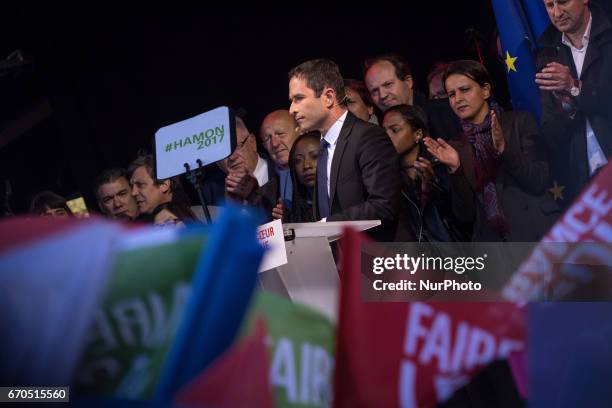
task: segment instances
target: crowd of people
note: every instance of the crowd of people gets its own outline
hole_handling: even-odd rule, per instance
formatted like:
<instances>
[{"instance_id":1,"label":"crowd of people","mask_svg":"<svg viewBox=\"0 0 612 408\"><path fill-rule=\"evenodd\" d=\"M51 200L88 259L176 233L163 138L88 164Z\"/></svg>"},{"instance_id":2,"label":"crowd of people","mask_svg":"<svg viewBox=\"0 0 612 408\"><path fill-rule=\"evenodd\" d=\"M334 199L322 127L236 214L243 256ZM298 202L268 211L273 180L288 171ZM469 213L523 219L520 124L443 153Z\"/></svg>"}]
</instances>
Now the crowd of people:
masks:
<instances>
[{"instance_id":1,"label":"crowd of people","mask_svg":"<svg viewBox=\"0 0 612 408\"><path fill-rule=\"evenodd\" d=\"M381 226L371 232L375 239L387 241L538 241L588 182L606 163L612 151L612 109L605 101L612 96L612 26L604 11L584 0L543 0L552 23L540 40L536 83L541 92L543 116L540 125L530 112L505 110L496 102L492 79L483 64L469 59L436 64L427 78L429 98L416 90L409 62L399 54L386 54L363 61L363 80L343 78L337 63L324 59L309 60L297 66L288 73L289 108L271 111L262 121L257 136L249 130L240 114L236 116L236 148L229 157L207 168L201 178L201 189L208 205L222 205L225 201L260 209L267 220L280 219L286 222L320 222L373 219L381 220ZM92 186L101 212L112 219L141 220L159 225L181 225L199 220L192 211L179 179L157 180L152 156L140 156L124 169L115 168L104 171ZM45 191L33 200L31 209L33 213L60 216L71 214L61 197Z\"/></svg>"}]
</instances>

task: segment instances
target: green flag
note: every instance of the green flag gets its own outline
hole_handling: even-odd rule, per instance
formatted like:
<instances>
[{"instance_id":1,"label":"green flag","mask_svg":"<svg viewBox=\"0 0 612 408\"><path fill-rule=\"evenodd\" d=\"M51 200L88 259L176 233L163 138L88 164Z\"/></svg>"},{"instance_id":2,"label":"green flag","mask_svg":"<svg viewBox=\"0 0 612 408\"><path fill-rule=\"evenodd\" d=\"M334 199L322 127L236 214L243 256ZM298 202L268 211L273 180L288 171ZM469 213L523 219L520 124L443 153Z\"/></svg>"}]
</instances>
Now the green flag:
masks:
<instances>
[{"instance_id":1,"label":"green flag","mask_svg":"<svg viewBox=\"0 0 612 408\"><path fill-rule=\"evenodd\" d=\"M331 390L333 367L334 328L331 322L323 315L305 306L292 302L288 299L264 292L258 292L249 311L243 332L244 335L252 329L257 316L263 316L267 327L270 364L270 379L277 407L325 407L331 405Z\"/></svg>"},{"instance_id":2,"label":"green flag","mask_svg":"<svg viewBox=\"0 0 612 408\"><path fill-rule=\"evenodd\" d=\"M188 298L197 262L206 245L208 236L202 229L195 233L180 234L175 231L148 231L143 234L139 232L124 242L116 260L105 298L92 326L88 344L80 368L77 383L82 392L116 396L120 397L145 399L151 397L158 380L164 358L175 333Z\"/></svg>"}]
</instances>

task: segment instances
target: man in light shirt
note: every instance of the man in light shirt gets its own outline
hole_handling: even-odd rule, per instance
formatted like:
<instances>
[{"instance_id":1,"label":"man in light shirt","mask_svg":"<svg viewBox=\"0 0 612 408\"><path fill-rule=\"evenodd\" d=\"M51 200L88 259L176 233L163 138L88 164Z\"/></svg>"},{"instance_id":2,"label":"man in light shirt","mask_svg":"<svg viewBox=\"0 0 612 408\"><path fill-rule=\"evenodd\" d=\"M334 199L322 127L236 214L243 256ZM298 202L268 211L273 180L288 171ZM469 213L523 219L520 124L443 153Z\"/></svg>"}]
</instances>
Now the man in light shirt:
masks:
<instances>
[{"instance_id":1,"label":"man in light shirt","mask_svg":"<svg viewBox=\"0 0 612 408\"><path fill-rule=\"evenodd\" d=\"M612 25L603 11L588 0L543 0L552 24L541 37L539 42L542 47L538 54L538 72L535 80L541 90L542 106L542 131L549 148L549 153L555 175L566 188L564 205L568 205L597 171L606 164L612 151L612 109L609 104L612 96Z\"/></svg>"},{"instance_id":2,"label":"man in light shirt","mask_svg":"<svg viewBox=\"0 0 612 408\"><path fill-rule=\"evenodd\" d=\"M398 156L390 140L382 128L359 119L347 110L344 83L338 67L332 60L318 59L305 62L289 71L289 89L290 111L303 131L320 131L322 136L317 168L314 203L315 219L330 221L357 220L381 220L382 226L372 234L376 239L394 240L397 224L400 193L400 176Z\"/></svg>"},{"instance_id":3,"label":"man in light shirt","mask_svg":"<svg viewBox=\"0 0 612 408\"><path fill-rule=\"evenodd\" d=\"M290 209L291 207L293 188L289 166L289 153L298 135L297 128L297 124L288 110L277 110L266 115L261 125L259 135L262 144L271 159L275 175L265 186L261 186L264 193L268 195L267 199L274 205L281 202L285 206Z\"/></svg>"}]
</instances>

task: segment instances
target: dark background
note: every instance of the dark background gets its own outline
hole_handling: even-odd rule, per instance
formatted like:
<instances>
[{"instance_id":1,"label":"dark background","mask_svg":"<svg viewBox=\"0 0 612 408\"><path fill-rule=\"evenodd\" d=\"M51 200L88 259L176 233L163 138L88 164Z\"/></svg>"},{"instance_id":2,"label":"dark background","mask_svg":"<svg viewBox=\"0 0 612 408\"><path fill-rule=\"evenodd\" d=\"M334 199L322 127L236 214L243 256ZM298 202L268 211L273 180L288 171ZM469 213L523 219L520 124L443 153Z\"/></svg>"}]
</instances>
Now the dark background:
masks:
<instances>
[{"instance_id":1,"label":"dark background","mask_svg":"<svg viewBox=\"0 0 612 408\"><path fill-rule=\"evenodd\" d=\"M287 73L290 68L310 58L330 58L338 63L344 76L362 78L361 63L367 57L390 51L404 53L411 61L417 87L426 92L425 78L434 62L477 57L473 40L465 30L473 26L480 34L480 47L490 70L504 81L503 66L497 61L491 45L495 21L489 0L450 1L432 0L391 6L372 4L332 9L316 5L291 8L238 7L228 8L190 7L129 7L116 5L55 5L27 1L16 6L3 6L0 28L0 60L19 48L26 60L17 67L2 71L0 78L0 181L9 180L13 191L10 203L15 213L26 212L31 195L47 188L64 195L81 192L95 209L90 189L93 178L103 169L110 166L126 166L142 147L150 149L153 134L158 128L222 105L246 108L246 123L255 134L264 115L274 109L288 108Z\"/></svg>"}]
</instances>

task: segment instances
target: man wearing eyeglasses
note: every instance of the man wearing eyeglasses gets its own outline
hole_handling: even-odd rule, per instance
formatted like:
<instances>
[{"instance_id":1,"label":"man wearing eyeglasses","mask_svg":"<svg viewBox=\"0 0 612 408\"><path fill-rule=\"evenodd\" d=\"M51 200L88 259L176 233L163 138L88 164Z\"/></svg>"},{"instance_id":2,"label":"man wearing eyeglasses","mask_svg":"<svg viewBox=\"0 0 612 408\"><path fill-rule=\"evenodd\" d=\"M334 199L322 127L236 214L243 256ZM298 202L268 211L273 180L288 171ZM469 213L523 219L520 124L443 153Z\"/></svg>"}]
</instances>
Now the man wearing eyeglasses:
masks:
<instances>
[{"instance_id":1,"label":"man wearing eyeglasses","mask_svg":"<svg viewBox=\"0 0 612 408\"><path fill-rule=\"evenodd\" d=\"M236 119L236 147L233 153L227 158L217 163L226 174L225 183L225 194L226 198L237 202L244 203L251 201L258 188L268 182L270 178L268 164L257 152L256 140L254 135L250 133L242 119L238 117Z\"/></svg>"}]
</instances>

